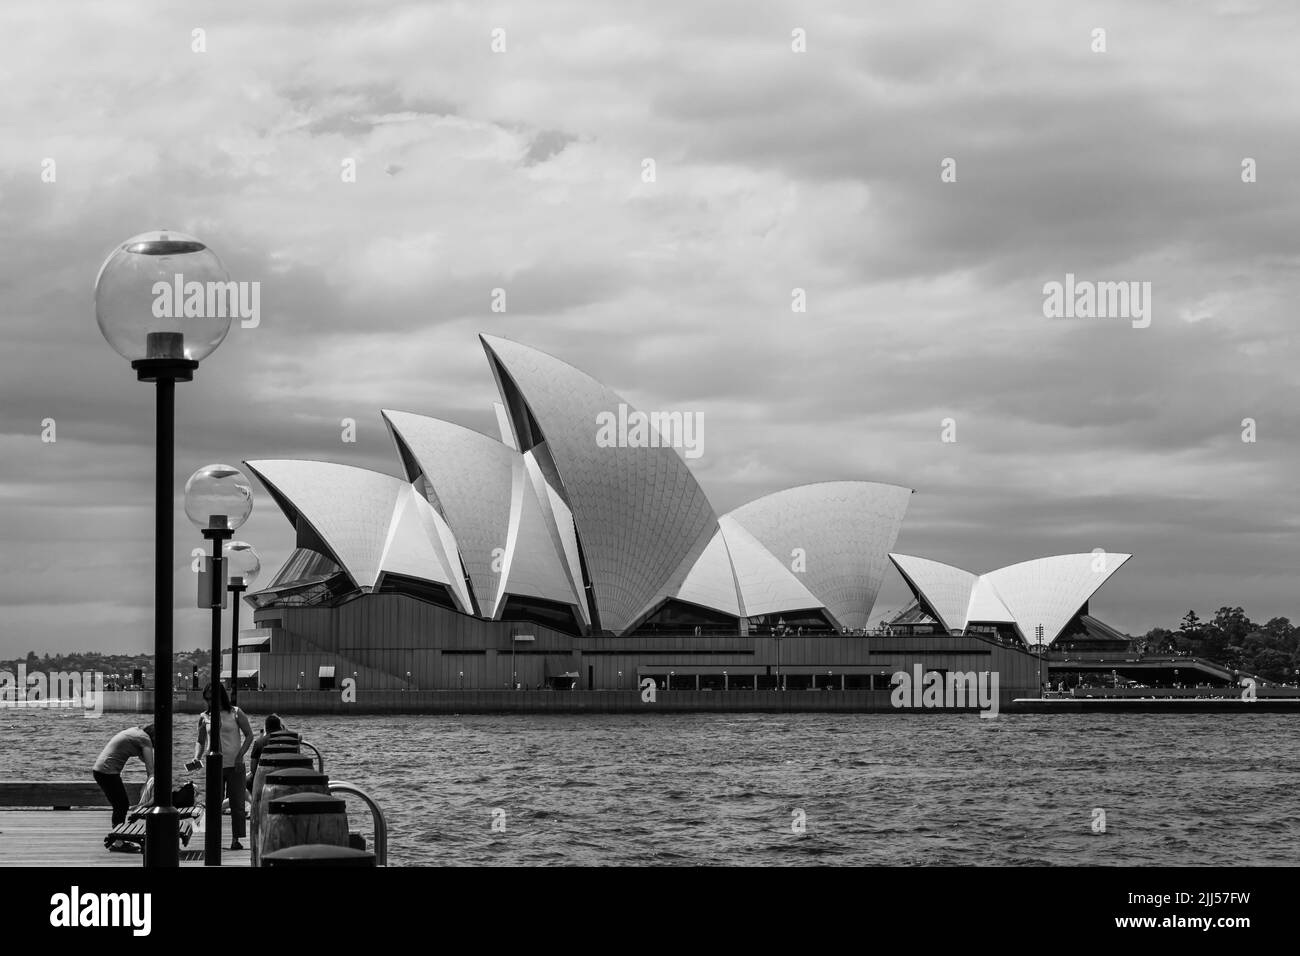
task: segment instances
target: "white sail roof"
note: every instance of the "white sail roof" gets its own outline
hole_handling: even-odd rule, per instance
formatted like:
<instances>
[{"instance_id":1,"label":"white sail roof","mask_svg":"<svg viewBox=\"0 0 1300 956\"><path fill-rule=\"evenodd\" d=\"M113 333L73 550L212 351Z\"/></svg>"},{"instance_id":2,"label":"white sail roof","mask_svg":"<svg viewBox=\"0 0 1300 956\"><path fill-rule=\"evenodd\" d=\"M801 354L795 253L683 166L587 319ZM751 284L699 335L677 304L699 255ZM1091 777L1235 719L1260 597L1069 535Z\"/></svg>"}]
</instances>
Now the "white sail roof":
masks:
<instances>
[{"instance_id":1,"label":"white sail roof","mask_svg":"<svg viewBox=\"0 0 1300 956\"><path fill-rule=\"evenodd\" d=\"M397 441L405 446L430 484L452 530L483 617L499 617L509 593L574 605L580 600L564 571L561 556L548 526L550 518L539 503L522 455L503 443L462 426L426 416L387 410L383 413Z\"/></svg>"},{"instance_id":2,"label":"white sail roof","mask_svg":"<svg viewBox=\"0 0 1300 956\"><path fill-rule=\"evenodd\" d=\"M968 611L978 576L965 570L925 558L891 553L889 557L915 593L922 598L947 631L962 631L966 628Z\"/></svg>"},{"instance_id":3,"label":"white sail roof","mask_svg":"<svg viewBox=\"0 0 1300 956\"><path fill-rule=\"evenodd\" d=\"M720 529L693 565L676 594L677 599L738 617L742 616L737 584L726 542Z\"/></svg>"},{"instance_id":4,"label":"white sail roof","mask_svg":"<svg viewBox=\"0 0 1300 956\"><path fill-rule=\"evenodd\" d=\"M1132 555L1099 551L1040 558L1005 567L978 576L954 567L912 556L893 554L889 555L914 591L951 630L963 630L971 623L1013 623L1027 644L1051 644L1098 589ZM1036 628L1043 627L1041 642Z\"/></svg>"},{"instance_id":5,"label":"white sail roof","mask_svg":"<svg viewBox=\"0 0 1300 956\"><path fill-rule=\"evenodd\" d=\"M299 460L264 460L245 462L261 481L290 504L295 513L287 515L291 520L300 515L330 549L334 558L360 588L370 588L376 584L398 495L406 483L392 476L360 468L327 462Z\"/></svg>"},{"instance_id":6,"label":"white sail roof","mask_svg":"<svg viewBox=\"0 0 1300 956\"><path fill-rule=\"evenodd\" d=\"M725 515L718 521L731 560L740 594L743 615L750 617L786 611L823 608L822 602L808 590L795 574L734 519Z\"/></svg>"},{"instance_id":7,"label":"white sail roof","mask_svg":"<svg viewBox=\"0 0 1300 956\"><path fill-rule=\"evenodd\" d=\"M272 493L291 521L305 520L358 588L374 589L385 571L447 585L460 610L470 611L468 595L457 573L456 543L451 531L406 480L382 473L328 462L293 460L265 460L244 462Z\"/></svg>"},{"instance_id":8,"label":"white sail roof","mask_svg":"<svg viewBox=\"0 0 1300 956\"><path fill-rule=\"evenodd\" d=\"M895 544L912 492L904 486L862 481L832 481L804 485L772 493L733 510L729 515L787 566L794 566L798 555L798 579L815 595L841 627L865 628L885 575L890 551Z\"/></svg>"},{"instance_id":9,"label":"white sail roof","mask_svg":"<svg viewBox=\"0 0 1300 956\"><path fill-rule=\"evenodd\" d=\"M1015 623L1015 619L1002 601L989 576L985 575L977 578L966 614L967 623Z\"/></svg>"},{"instance_id":10,"label":"white sail roof","mask_svg":"<svg viewBox=\"0 0 1300 956\"><path fill-rule=\"evenodd\" d=\"M547 528L556 551L563 556L563 570L570 589L579 598L575 606L584 625L589 627L591 623L590 615L584 595L584 585L575 527L571 511L559 493L547 481L532 450L523 456L527 476L532 484L536 499L547 522Z\"/></svg>"},{"instance_id":11,"label":"white sail roof","mask_svg":"<svg viewBox=\"0 0 1300 956\"><path fill-rule=\"evenodd\" d=\"M518 455L502 443L469 428L427 416L385 409L382 413L396 440L405 444L432 487L440 507L455 534L465 570L469 577L482 614L489 616L498 599L502 562L507 544L512 494L512 458Z\"/></svg>"},{"instance_id":12,"label":"white sail roof","mask_svg":"<svg viewBox=\"0 0 1300 956\"><path fill-rule=\"evenodd\" d=\"M407 484L398 494L380 566L381 572L399 574L446 585L451 592L459 610L472 614L472 603L460 569L455 536L444 520L412 485Z\"/></svg>"},{"instance_id":13,"label":"white sail roof","mask_svg":"<svg viewBox=\"0 0 1300 956\"><path fill-rule=\"evenodd\" d=\"M575 589L566 571L561 551L556 545L554 530L550 527L551 515L541 504L523 458L516 453L512 465L512 497L505 560L502 569L503 584L493 616L500 617L506 595L531 596L574 606L581 602L580 592Z\"/></svg>"},{"instance_id":14,"label":"white sail roof","mask_svg":"<svg viewBox=\"0 0 1300 956\"><path fill-rule=\"evenodd\" d=\"M1061 555L1037 559L1002 568L984 575L992 584L1005 607L1017 624L1026 643L1038 644L1037 625L1043 625L1042 644L1050 645L1079 610L1112 574L1130 558L1130 554L1097 552Z\"/></svg>"},{"instance_id":15,"label":"white sail roof","mask_svg":"<svg viewBox=\"0 0 1300 956\"><path fill-rule=\"evenodd\" d=\"M543 442L563 484L559 491L571 509L602 629L621 633L664 598L672 596L715 532L718 518L682 457L672 447L603 447L597 439L601 414L636 413L620 396L585 373L545 353L502 338L481 335L518 448L524 453Z\"/></svg>"}]
</instances>

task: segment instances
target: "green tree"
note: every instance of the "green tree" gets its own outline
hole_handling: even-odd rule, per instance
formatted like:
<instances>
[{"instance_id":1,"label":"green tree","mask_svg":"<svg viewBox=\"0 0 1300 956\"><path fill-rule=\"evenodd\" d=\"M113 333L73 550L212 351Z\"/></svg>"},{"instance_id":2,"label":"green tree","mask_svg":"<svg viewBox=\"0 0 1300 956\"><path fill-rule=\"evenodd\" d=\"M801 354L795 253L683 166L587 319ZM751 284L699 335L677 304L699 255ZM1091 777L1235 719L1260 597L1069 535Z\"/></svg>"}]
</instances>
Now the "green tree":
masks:
<instances>
[{"instance_id":1,"label":"green tree","mask_svg":"<svg viewBox=\"0 0 1300 956\"><path fill-rule=\"evenodd\" d=\"M1264 649L1250 662L1251 666L1244 668L1270 681L1283 682L1291 678L1289 672L1291 661L1285 654L1280 651L1272 649Z\"/></svg>"},{"instance_id":2,"label":"green tree","mask_svg":"<svg viewBox=\"0 0 1300 956\"><path fill-rule=\"evenodd\" d=\"M1255 627L1246 615L1241 607L1228 607L1224 606L1217 611L1210 626L1221 633L1228 645L1242 645L1246 637Z\"/></svg>"},{"instance_id":3,"label":"green tree","mask_svg":"<svg viewBox=\"0 0 1300 956\"><path fill-rule=\"evenodd\" d=\"M1149 654L1169 654L1178 648L1174 633L1165 628L1157 627L1147 632L1139 641L1140 648Z\"/></svg>"}]
</instances>

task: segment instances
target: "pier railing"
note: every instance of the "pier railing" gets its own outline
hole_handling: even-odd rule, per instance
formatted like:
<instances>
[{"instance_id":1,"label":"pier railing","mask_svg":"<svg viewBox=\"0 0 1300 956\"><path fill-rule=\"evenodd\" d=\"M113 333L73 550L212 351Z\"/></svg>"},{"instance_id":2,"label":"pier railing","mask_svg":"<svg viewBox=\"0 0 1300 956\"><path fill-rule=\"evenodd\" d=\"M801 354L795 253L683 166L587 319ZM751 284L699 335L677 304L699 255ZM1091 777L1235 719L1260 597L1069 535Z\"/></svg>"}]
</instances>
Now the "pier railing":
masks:
<instances>
[{"instance_id":1,"label":"pier railing","mask_svg":"<svg viewBox=\"0 0 1300 956\"><path fill-rule=\"evenodd\" d=\"M385 817L377 802L364 791L355 785L347 782L339 781L332 781L329 785L330 794L350 794L358 797L368 804L371 812L374 834L374 851L377 866L387 866L387 826Z\"/></svg>"}]
</instances>

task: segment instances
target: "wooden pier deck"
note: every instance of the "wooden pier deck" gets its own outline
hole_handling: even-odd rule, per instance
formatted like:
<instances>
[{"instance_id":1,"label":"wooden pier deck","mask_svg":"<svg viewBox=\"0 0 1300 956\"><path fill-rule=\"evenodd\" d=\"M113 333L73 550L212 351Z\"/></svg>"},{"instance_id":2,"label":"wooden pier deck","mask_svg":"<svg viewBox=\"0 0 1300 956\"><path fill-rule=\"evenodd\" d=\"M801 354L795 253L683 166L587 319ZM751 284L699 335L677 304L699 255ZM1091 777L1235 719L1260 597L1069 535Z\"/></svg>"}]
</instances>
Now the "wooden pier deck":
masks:
<instances>
[{"instance_id":1,"label":"wooden pier deck","mask_svg":"<svg viewBox=\"0 0 1300 956\"><path fill-rule=\"evenodd\" d=\"M0 809L0 866L62 867L142 867L142 854L112 852L104 848L103 840L110 829L110 813L106 807L98 809L49 810L45 809ZM242 841L245 848L241 851L229 851L230 823L228 817L223 820L222 866L249 867L248 838ZM188 846L181 849L181 866L203 866L203 831L197 828Z\"/></svg>"}]
</instances>

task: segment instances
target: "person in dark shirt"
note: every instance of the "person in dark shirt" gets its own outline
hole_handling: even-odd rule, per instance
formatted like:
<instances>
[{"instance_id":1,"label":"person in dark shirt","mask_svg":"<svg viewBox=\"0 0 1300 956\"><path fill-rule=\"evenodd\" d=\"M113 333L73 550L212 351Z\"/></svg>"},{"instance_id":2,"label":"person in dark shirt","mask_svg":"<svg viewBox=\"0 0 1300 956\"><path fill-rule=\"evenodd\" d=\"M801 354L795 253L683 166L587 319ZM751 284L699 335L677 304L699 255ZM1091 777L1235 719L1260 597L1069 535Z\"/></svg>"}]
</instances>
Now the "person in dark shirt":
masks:
<instances>
[{"instance_id":1,"label":"person in dark shirt","mask_svg":"<svg viewBox=\"0 0 1300 956\"><path fill-rule=\"evenodd\" d=\"M148 778L140 803L148 803L152 796L154 767L155 730L153 723L143 727L133 727L118 733L107 744L92 767L92 774L112 806L112 823L114 827L126 822L130 803L121 775L124 766L131 758L138 758L144 764Z\"/></svg>"},{"instance_id":2,"label":"person in dark shirt","mask_svg":"<svg viewBox=\"0 0 1300 956\"><path fill-rule=\"evenodd\" d=\"M247 778L246 787L251 792L260 759L261 754L268 742L270 735L285 728L281 719L277 714L271 714L265 718L264 731L251 745L250 758L250 772Z\"/></svg>"}]
</instances>

